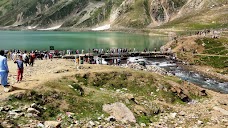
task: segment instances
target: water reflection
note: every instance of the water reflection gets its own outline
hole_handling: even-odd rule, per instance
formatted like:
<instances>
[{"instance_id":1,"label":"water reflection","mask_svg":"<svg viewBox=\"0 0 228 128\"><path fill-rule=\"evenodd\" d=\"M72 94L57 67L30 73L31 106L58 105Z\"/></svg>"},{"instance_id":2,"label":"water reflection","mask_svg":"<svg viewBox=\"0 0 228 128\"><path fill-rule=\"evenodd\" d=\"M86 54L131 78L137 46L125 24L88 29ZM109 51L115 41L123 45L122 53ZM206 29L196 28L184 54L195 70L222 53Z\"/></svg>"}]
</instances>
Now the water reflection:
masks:
<instances>
[{"instance_id":1,"label":"water reflection","mask_svg":"<svg viewBox=\"0 0 228 128\"><path fill-rule=\"evenodd\" d=\"M94 48L100 48L104 49L109 48L126 48L131 49L135 48L138 50L144 50L145 48L150 49L154 49L155 47L158 49L168 41L168 37L152 36L136 34L123 33L115 32L69 32L37 31L0 31L0 44L2 49L13 49L32 50L36 49L41 50L45 50L49 48L49 46L55 46L55 49L62 50L72 49L73 50L80 49L78 50L82 49L86 50Z\"/></svg>"}]
</instances>

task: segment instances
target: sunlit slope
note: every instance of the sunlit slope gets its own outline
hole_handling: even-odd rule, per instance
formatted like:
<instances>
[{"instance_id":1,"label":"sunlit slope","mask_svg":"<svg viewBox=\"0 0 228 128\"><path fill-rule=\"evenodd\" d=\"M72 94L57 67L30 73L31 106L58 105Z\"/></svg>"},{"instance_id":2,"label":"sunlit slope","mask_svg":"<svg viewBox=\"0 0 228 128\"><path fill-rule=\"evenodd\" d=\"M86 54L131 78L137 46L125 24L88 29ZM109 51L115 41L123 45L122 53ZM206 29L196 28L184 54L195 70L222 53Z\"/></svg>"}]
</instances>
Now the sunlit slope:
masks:
<instances>
[{"instance_id":1,"label":"sunlit slope","mask_svg":"<svg viewBox=\"0 0 228 128\"><path fill-rule=\"evenodd\" d=\"M164 28L189 29L221 28L227 27L228 11L227 6L228 2L225 0L0 0L0 26L19 27L26 27L30 26L38 28L46 28L60 25L64 28L89 28L109 24L114 28L151 28L160 27Z\"/></svg>"}]
</instances>

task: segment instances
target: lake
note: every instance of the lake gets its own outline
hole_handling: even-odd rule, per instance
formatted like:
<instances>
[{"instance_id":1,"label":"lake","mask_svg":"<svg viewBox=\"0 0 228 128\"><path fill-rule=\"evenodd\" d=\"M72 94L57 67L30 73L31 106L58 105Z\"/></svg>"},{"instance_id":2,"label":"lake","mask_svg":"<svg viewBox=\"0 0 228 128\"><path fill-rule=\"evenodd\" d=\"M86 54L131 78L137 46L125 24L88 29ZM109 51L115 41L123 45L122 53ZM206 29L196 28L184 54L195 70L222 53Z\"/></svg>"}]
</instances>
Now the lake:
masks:
<instances>
[{"instance_id":1,"label":"lake","mask_svg":"<svg viewBox=\"0 0 228 128\"><path fill-rule=\"evenodd\" d=\"M0 31L0 49L10 49L33 50L49 50L49 46L54 46L56 50L65 50L69 49L73 50L80 49L78 50L84 49L84 50L96 48L132 48L130 49L136 48L136 50L151 49L157 48L158 49L168 41L168 38L164 36L151 36L147 35L135 34L116 32L69 32L49 31Z\"/></svg>"}]
</instances>

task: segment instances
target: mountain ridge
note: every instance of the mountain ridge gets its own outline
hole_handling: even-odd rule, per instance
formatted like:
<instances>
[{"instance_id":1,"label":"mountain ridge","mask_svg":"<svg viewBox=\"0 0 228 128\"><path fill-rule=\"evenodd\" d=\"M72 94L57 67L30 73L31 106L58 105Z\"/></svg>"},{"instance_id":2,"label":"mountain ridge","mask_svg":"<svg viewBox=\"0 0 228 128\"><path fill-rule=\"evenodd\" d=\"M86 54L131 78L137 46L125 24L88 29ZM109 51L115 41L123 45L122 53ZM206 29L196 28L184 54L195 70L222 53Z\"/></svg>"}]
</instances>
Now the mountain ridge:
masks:
<instances>
[{"instance_id":1,"label":"mountain ridge","mask_svg":"<svg viewBox=\"0 0 228 128\"><path fill-rule=\"evenodd\" d=\"M0 26L3 27L29 27L30 29L47 28L58 26L65 28L93 28L95 27L109 24L113 28L161 28L172 28L174 27L184 29L190 29L223 28L228 26L228 11L227 7L228 3L224 0L114 0L44 0L2 0L0 3Z\"/></svg>"}]
</instances>

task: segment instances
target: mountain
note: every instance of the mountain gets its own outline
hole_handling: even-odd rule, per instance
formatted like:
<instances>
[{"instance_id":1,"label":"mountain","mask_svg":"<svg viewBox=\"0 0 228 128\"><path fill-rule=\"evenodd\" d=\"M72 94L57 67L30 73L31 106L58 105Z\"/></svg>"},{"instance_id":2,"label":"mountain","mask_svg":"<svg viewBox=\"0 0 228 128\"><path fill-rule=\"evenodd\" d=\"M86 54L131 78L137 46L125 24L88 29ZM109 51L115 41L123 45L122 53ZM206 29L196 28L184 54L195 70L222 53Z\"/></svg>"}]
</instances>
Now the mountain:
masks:
<instances>
[{"instance_id":1,"label":"mountain","mask_svg":"<svg viewBox=\"0 0 228 128\"><path fill-rule=\"evenodd\" d=\"M228 2L225 0L0 0L0 27L18 27L41 28L55 27L58 26L64 28L91 28L104 25L111 25L112 28L170 28L193 29L216 28L223 28L228 26Z\"/></svg>"}]
</instances>

